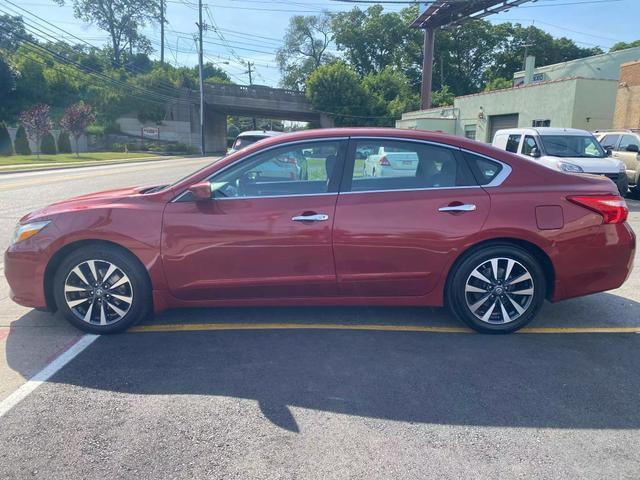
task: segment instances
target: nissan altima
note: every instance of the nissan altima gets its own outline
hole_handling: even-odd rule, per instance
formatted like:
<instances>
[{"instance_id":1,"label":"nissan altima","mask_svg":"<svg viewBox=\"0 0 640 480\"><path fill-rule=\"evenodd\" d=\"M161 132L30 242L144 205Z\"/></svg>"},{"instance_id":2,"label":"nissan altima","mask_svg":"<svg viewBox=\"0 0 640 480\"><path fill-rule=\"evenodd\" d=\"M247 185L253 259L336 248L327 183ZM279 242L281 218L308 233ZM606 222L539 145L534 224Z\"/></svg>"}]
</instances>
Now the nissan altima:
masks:
<instances>
[{"instance_id":1,"label":"nissan altima","mask_svg":"<svg viewBox=\"0 0 640 480\"><path fill-rule=\"evenodd\" d=\"M482 143L434 132L387 129L325 129L277 136L243 149L171 185L133 187L82 196L48 206L21 218L5 257L5 272L14 301L22 305L60 312L79 329L96 334L123 331L147 315L169 308L263 305L350 305L447 306L465 324L481 332L504 333L515 331L532 321L546 299L553 302L620 287L630 274L635 250L635 236L627 222L628 209L610 179L555 171ZM364 177L362 150L400 153L413 160L397 174ZM276 178L263 175L264 167L284 155L306 159L307 174Z\"/></svg>"}]
</instances>

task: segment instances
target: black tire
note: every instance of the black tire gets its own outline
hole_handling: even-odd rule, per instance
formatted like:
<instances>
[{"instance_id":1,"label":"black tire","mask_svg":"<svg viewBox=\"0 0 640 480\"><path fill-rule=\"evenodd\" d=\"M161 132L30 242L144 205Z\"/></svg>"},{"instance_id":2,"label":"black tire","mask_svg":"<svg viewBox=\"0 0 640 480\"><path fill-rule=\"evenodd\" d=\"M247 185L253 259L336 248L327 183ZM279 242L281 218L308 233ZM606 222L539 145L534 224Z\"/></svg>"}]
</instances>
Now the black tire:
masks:
<instances>
[{"instance_id":1,"label":"black tire","mask_svg":"<svg viewBox=\"0 0 640 480\"><path fill-rule=\"evenodd\" d=\"M447 305L457 317L468 326L481 333L504 334L516 331L531 322L542 307L546 294L546 280L544 271L537 259L527 251L511 244L502 243L489 245L465 255L457 264L450 275L445 292ZM491 259L498 259L498 274L489 279L489 273L485 274L486 279L494 281L491 285L472 276L476 269L486 268L485 272L493 272ZM508 280L512 281L527 275L522 272L528 272L531 279L512 284ZM507 279L504 278L510 260L515 261L512 265L512 272ZM481 290L486 287L487 293L466 292L467 287L473 290L474 286ZM533 287L533 294L526 297L517 292L529 291ZM485 321L478 317L490 310L489 318ZM477 315L472 311L471 307L480 304L476 311ZM506 312L507 319L513 315L514 320L504 321ZM518 312L517 308L525 307L523 312ZM488 296L485 303L480 303L485 296ZM512 300L519 302L517 307Z\"/></svg>"},{"instance_id":2,"label":"black tire","mask_svg":"<svg viewBox=\"0 0 640 480\"><path fill-rule=\"evenodd\" d=\"M70 323L84 332L96 334L108 334L121 332L133 325L152 311L151 286L146 272L139 262L131 253L117 247L101 244L96 244L79 248L64 258L55 273L52 286L57 307ZM103 283L96 288L92 270L96 270L96 275ZM73 307L69 305L68 300L72 303L78 302L84 298L89 300ZM116 268L108 277L104 278L109 272L110 264ZM78 292L68 290L79 287L84 290ZM123 278L127 281L120 286L116 286ZM80 270L80 277L76 272L72 273L78 266ZM81 317L88 312L88 322ZM85 288L85 279L89 287L90 291ZM119 300L131 298L130 302ZM121 316L115 309L125 313Z\"/></svg>"}]
</instances>

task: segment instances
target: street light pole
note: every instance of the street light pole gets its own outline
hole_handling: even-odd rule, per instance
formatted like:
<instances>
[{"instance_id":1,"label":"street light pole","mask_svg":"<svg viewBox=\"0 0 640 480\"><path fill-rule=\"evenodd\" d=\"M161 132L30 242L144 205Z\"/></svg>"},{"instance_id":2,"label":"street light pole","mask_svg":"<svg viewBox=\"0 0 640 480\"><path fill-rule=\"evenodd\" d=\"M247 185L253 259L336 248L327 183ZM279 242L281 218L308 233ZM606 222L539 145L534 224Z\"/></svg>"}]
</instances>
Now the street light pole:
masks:
<instances>
[{"instance_id":1,"label":"street light pole","mask_svg":"<svg viewBox=\"0 0 640 480\"><path fill-rule=\"evenodd\" d=\"M203 10L202 0L198 0L199 14L199 20L198 24L199 38L199 81L200 103L200 132L201 154L205 156L205 139L204 134L205 130L204 117L204 83L203 60L203 32L204 28L202 16L202 8Z\"/></svg>"}]
</instances>

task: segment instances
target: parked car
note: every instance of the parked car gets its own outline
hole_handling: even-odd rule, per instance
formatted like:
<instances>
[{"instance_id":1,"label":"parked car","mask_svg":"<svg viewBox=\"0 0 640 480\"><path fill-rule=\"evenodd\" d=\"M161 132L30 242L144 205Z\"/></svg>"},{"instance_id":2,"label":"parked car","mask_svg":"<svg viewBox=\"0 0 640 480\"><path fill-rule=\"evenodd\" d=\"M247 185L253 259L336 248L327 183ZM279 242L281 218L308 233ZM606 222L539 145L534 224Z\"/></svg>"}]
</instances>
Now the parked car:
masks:
<instances>
[{"instance_id":1,"label":"parked car","mask_svg":"<svg viewBox=\"0 0 640 480\"><path fill-rule=\"evenodd\" d=\"M380 177L387 176L409 176L414 175L418 162L417 154L412 151L388 146L384 146L372 145L372 146L361 148L356 151L356 157L360 153L365 160L363 168L363 176L376 176Z\"/></svg>"},{"instance_id":2,"label":"parked car","mask_svg":"<svg viewBox=\"0 0 640 480\"><path fill-rule=\"evenodd\" d=\"M614 158L624 162L629 188L636 193L640 193L640 135L636 132L629 130L620 130L616 131L601 131L595 132L595 136L606 151Z\"/></svg>"},{"instance_id":3,"label":"parked car","mask_svg":"<svg viewBox=\"0 0 640 480\"><path fill-rule=\"evenodd\" d=\"M14 301L26 306L60 311L74 326L91 333L111 333L124 330L150 312L168 308L258 305L447 305L464 322L480 332L505 333L519 329L534 319L545 299L556 301L620 287L631 272L636 244L635 235L626 221L629 210L610 180L590 175L567 175L505 151L467 139L433 132L373 128L312 130L274 137L239 151L171 185L127 188L81 196L32 212L21 219L5 256L4 269ZM365 176L354 170L357 150L373 143L386 152L414 152L416 168L402 176ZM307 179L287 178L273 181L253 172L291 151L307 152L314 156L314 175Z\"/></svg>"},{"instance_id":4,"label":"parked car","mask_svg":"<svg viewBox=\"0 0 640 480\"><path fill-rule=\"evenodd\" d=\"M227 153L234 153L250 145L259 141L267 138L271 138L282 134L282 132L263 130L258 130L254 131L249 131L241 132L236 138L232 146Z\"/></svg>"},{"instance_id":5,"label":"parked car","mask_svg":"<svg viewBox=\"0 0 640 480\"><path fill-rule=\"evenodd\" d=\"M600 145L592 133L583 130L563 128L539 127L537 128L521 128L500 130L496 132L493 141L495 147L524 156L550 168L571 173L586 173L604 176L610 179L616 184L621 195L627 195L628 185L624 164L620 160L611 158Z\"/></svg>"}]
</instances>

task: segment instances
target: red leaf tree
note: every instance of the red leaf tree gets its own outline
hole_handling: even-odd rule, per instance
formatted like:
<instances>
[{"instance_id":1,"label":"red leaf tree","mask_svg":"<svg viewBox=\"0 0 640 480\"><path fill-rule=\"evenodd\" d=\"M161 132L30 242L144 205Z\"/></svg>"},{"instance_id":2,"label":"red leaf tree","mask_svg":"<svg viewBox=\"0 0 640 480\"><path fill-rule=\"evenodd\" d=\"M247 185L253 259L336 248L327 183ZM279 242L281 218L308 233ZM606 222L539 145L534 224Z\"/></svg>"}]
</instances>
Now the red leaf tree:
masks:
<instances>
[{"instance_id":1,"label":"red leaf tree","mask_svg":"<svg viewBox=\"0 0 640 480\"><path fill-rule=\"evenodd\" d=\"M86 131L87 127L95 121L95 117L91 105L80 102L67 108L60 122L63 129L68 132L74 137L76 146L76 155L79 156L79 139Z\"/></svg>"},{"instance_id":2,"label":"red leaf tree","mask_svg":"<svg viewBox=\"0 0 640 480\"><path fill-rule=\"evenodd\" d=\"M35 142L36 146L36 151L39 159L40 147L42 137L54 127L49 115L49 106L45 104L39 104L19 114L19 120L24 127L29 138Z\"/></svg>"}]
</instances>

